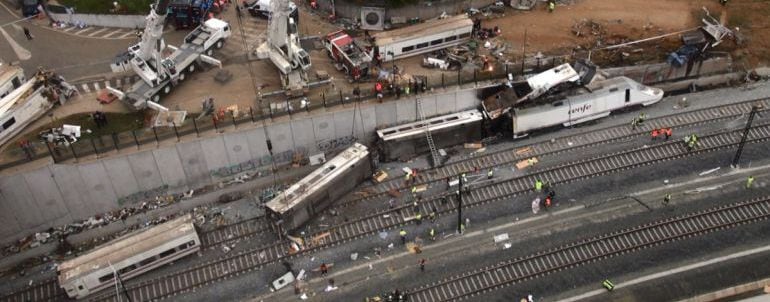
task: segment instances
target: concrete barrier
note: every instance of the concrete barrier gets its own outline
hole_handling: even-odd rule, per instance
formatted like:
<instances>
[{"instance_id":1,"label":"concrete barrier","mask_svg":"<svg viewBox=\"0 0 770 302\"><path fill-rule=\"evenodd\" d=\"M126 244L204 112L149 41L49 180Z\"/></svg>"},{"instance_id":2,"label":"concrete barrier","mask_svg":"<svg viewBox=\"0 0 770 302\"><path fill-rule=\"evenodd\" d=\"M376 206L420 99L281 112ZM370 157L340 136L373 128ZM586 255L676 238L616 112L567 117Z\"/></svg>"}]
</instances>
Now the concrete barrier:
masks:
<instances>
[{"instance_id":1,"label":"concrete barrier","mask_svg":"<svg viewBox=\"0 0 770 302\"><path fill-rule=\"evenodd\" d=\"M131 206L158 195L185 191L214 183L241 172L265 168L271 164L264 129L257 127L181 143L171 146L101 159L93 162L77 164L51 164L28 171L12 173L0 177L0 243L5 243L35 232L127 206ZM355 141L374 142L376 129L416 120L416 104L414 98L397 101L329 109L325 112L316 112L312 115L295 115L291 120L267 124L267 130L273 146L273 159L277 162L290 162L297 153L305 157L314 154L338 150ZM479 105L474 87L429 95L420 95L428 116L475 108Z\"/></svg>"}]
</instances>

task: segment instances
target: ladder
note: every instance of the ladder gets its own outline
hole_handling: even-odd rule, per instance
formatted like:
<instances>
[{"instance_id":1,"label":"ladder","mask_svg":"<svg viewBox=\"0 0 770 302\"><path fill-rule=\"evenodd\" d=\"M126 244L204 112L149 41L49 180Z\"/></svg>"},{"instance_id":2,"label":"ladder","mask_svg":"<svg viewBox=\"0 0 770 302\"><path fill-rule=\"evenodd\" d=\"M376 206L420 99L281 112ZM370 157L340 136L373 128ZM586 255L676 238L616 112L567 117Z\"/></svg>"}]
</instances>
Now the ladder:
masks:
<instances>
[{"instance_id":1,"label":"ladder","mask_svg":"<svg viewBox=\"0 0 770 302\"><path fill-rule=\"evenodd\" d=\"M420 96L415 98L417 105L417 110L418 116L422 124L425 128L426 137L430 151L432 160L432 166L436 167L441 165L440 157L437 149L436 148L435 144L430 131L429 126L426 122L425 117L424 110Z\"/></svg>"}]
</instances>

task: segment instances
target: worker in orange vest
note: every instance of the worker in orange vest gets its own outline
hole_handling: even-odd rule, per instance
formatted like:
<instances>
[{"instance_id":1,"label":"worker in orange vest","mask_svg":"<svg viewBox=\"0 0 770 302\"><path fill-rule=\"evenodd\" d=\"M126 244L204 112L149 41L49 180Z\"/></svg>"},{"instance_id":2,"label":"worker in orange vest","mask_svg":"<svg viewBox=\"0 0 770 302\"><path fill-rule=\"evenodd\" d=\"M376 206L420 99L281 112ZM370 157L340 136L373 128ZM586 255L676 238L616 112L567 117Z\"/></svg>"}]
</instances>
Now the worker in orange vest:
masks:
<instances>
[{"instance_id":1,"label":"worker in orange vest","mask_svg":"<svg viewBox=\"0 0 770 302\"><path fill-rule=\"evenodd\" d=\"M651 132L651 136L652 140L656 140L660 133L661 131L662 133L662 128L659 132L659 129L653 129Z\"/></svg>"},{"instance_id":2,"label":"worker in orange vest","mask_svg":"<svg viewBox=\"0 0 770 302\"><path fill-rule=\"evenodd\" d=\"M551 196L550 195L545 198L545 207L548 208L551 206L552 200Z\"/></svg>"}]
</instances>

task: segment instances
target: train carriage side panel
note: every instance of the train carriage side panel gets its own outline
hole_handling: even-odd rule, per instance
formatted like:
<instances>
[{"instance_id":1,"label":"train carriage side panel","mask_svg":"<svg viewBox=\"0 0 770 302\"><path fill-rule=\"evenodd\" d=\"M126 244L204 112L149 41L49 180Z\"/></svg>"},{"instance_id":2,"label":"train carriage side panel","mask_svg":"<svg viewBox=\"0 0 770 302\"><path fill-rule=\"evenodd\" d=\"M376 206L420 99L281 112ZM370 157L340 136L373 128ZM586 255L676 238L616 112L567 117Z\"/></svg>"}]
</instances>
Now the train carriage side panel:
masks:
<instances>
[{"instance_id":1,"label":"train carriage side panel","mask_svg":"<svg viewBox=\"0 0 770 302\"><path fill-rule=\"evenodd\" d=\"M533 130L535 130L559 125L569 121L569 106L563 101L558 101L551 104L536 107L521 109L516 109L511 111L513 115L513 133L516 135L523 135Z\"/></svg>"},{"instance_id":2,"label":"train carriage side panel","mask_svg":"<svg viewBox=\"0 0 770 302\"><path fill-rule=\"evenodd\" d=\"M483 114L477 110L469 110L435 117L421 121L409 123L385 129L377 130L379 142L383 149L383 155L386 161L393 161L421 154L429 151L425 131L426 125L430 125L431 133L437 148L445 148L471 141L481 140L482 136L482 128Z\"/></svg>"}]
</instances>

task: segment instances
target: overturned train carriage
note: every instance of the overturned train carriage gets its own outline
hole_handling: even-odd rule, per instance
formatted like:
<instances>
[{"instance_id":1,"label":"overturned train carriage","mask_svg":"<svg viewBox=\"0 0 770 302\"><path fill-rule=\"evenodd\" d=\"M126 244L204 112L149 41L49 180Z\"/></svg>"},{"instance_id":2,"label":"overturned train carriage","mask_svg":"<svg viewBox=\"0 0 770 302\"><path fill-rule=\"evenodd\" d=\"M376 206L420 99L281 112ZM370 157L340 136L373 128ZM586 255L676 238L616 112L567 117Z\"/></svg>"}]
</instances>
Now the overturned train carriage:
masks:
<instances>
[{"instance_id":1,"label":"overturned train carriage","mask_svg":"<svg viewBox=\"0 0 770 302\"><path fill-rule=\"evenodd\" d=\"M368 148L360 143L356 143L342 152L265 204L267 215L285 231L293 230L301 226L328 207L336 200L346 194L359 184L370 177L372 173L372 168Z\"/></svg>"},{"instance_id":2,"label":"overturned train carriage","mask_svg":"<svg viewBox=\"0 0 770 302\"><path fill-rule=\"evenodd\" d=\"M116 271L120 280L124 281L200 250L200 240L198 236L190 214L183 216L151 228L134 232L111 241L87 253L72 259L62 262L58 266L58 281L69 297L79 299L106 288L114 288Z\"/></svg>"},{"instance_id":3,"label":"overturned train carriage","mask_svg":"<svg viewBox=\"0 0 770 302\"><path fill-rule=\"evenodd\" d=\"M662 99L664 92L660 89L643 85L626 77L617 77L601 81L595 81L590 84L563 94L553 95L548 97L549 104L523 108L516 108L511 111L512 125L514 137L525 136L532 131L561 125L566 127L609 116L614 111L635 106L647 106L656 103Z\"/></svg>"},{"instance_id":4,"label":"overturned train carriage","mask_svg":"<svg viewBox=\"0 0 770 302\"><path fill-rule=\"evenodd\" d=\"M481 140L483 128L482 124L483 116L479 110L471 110L450 114L388 128L377 131L379 145L382 152L383 160L388 161L410 158L430 151L426 137L426 128L429 130L437 148L444 148L468 142Z\"/></svg>"}]
</instances>

